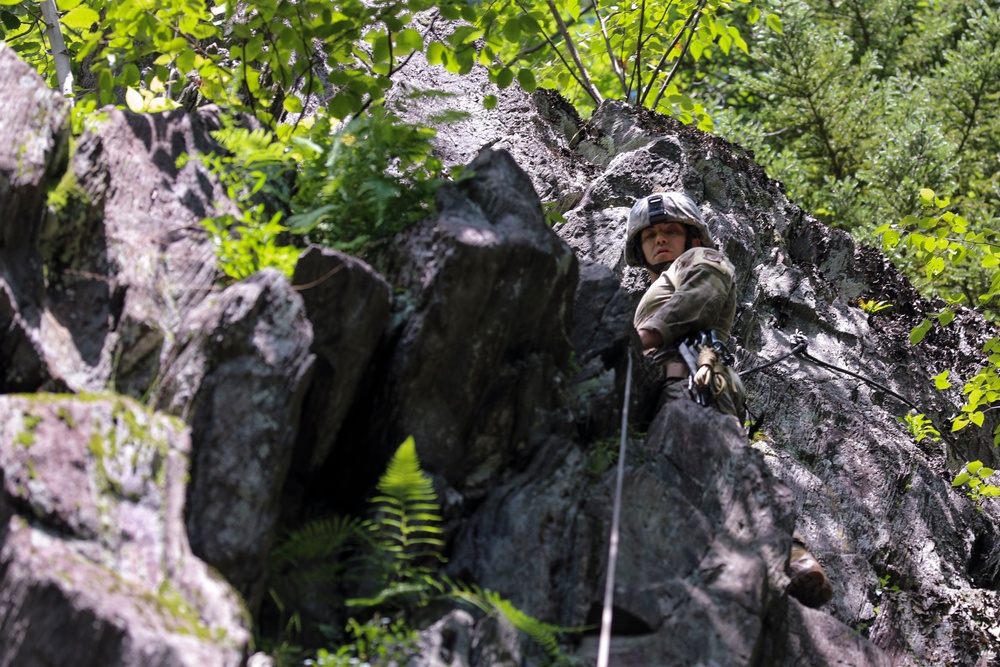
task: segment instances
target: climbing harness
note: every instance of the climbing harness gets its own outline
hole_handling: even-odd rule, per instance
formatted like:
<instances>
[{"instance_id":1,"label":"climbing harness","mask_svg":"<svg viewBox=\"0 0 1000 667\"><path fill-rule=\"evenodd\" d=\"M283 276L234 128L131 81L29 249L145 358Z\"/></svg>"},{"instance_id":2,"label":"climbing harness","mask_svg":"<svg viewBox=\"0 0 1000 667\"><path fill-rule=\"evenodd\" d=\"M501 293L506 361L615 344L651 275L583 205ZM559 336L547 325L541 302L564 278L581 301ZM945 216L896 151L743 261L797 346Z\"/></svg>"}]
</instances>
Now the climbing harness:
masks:
<instances>
[{"instance_id":1,"label":"climbing harness","mask_svg":"<svg viewBox=\"0 0 1000 667\"><path fill-rule=\"evenodd\" d=\"M618 552L620 515L626 452L626 440L632 370L632 355L629 351L627 365L624 402L622 412L621 438L619 451L611 530L609 543L608 562L598 655L597 667L608 667L615 573Z\"/></svg>"}]
</instances>

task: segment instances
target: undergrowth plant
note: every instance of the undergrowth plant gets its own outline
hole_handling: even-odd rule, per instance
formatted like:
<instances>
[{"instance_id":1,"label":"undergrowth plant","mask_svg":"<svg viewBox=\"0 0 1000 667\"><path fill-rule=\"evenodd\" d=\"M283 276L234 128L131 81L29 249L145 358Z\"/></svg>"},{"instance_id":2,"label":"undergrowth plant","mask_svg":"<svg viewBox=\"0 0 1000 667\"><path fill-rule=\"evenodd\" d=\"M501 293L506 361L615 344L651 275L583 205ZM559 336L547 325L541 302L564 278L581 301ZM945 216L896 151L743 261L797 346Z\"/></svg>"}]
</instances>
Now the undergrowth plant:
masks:
<instances>
[{"instance_id":1,"label":"undergrowth plant","mask_svg":"<svg viewBox=\"0 0 1000 667\"><path fill-rule=\"evenodd\" d=\"M544 623L524 613L496 592L451 579L439 571L444 562L440 507L431 480L421 469L412 436L400 445L379 481L368 519L322 520L308 523L288 536L271 554L272 598L286 616L284 631L286 636L301 628L300 614L285 609L285 600L329 589L328 584L351 582L362 595L340 601L352 613L343 631L328 626L324 633L341 645L319 650L304 662L287 638L271 648L279 666L298 664L332 667L401 664L417 653L415 617L431 605L459 607L505 621L534 640L543 649L553 664L564 660L557 637L568 629Z\"/></svg>"}]
</instances>

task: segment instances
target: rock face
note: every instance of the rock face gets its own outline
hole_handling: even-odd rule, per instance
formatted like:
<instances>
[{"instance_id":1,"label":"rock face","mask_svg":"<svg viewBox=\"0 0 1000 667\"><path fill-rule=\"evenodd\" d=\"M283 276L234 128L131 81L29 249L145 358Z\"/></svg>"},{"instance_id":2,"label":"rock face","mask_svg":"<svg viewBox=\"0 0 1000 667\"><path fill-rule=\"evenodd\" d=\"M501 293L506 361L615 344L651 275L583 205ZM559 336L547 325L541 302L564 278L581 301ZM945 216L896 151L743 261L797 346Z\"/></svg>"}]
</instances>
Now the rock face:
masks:
<instances>
[{"instance_id":1,"label":"rock face","mask_svg":"<svg viewBox=\"0 0 1000 667\"><path fill-rule=\"evenodd\" d=\"M191 553L182 518L190 453L189 431L177 420L156 414L126 398L37 394L0 397L0 462L3 474L0 598L0 660L3 664L160 665L240 665L249 635L248 619L234 590Z\"/></svg>"},{"instance_id":2,"label":"rock face","mask_svg":"<svg viewBox=\"0 0 1000 667\"><path fill-rule=\"evenodd\" d=\"M630 399L612 656L615 665L990 665L1000 638L1000 510L988 501L980 512L950 486L950 464L972 458L998 463L988 437L969 429L949 440L915 442L898 417L919 405L943 431L961 396L933 390L932 376L946 369L966 377L976 368L987 327L970 313L913 348L905 336L929 308L878 253L804 215L741 149L660 116L608 101L585 125L555 93L504 91L494 111L478 106L488 82L479 72L460 80L418 62L388 100L409 121L434 117L421 89L446 88L468 119L440 130L438 151L447 164L469 164L473 176L441 188L437 214L404 233L373 264L315 247L303 253L292 282L270 270L222 290L200 219L230 207L210 173L181 153L212 150L210 113L143 116L116 111L84 137L67 165L65 105L0 46L0 88L13 102L0 121L0 325L0 460L4 489L0 508L0 662L22 664L244 664L250 623L267 584L265 561L279 531L315 517L360 510L391 451L410 434L444 504L450 575L497 591L529 614L569 628L597 622L603 598L618 440L626 393ZM740 303L732 344L742 370L783 355L803 336L808 349L745 378L761 433L750 442L737 422L686 402L657 406L658 371L638 354L630 316L647 278L621 265L624 220L633 200L657 188L684 190L693 197L737 269ZM429 621L412 665L530 665L536 652L502 622L453 610ZM784 593L791 530L801 530L832 578L835 600L818 611L804 608ZM596 653L596 633L571 634L566 649L588 664ZM854 305L858 297L890 301L894 308L872 316ZM556 205L566 220L550 228L539 197ZM342 608L328 609L307 622L341 623ZM148 408L117 395L95 398L88 393L107 389L144 399Z\"/></svg>"},{"instance_id":3,"label":"rock face","mask_svg":"<svg viewBox=\"0 0 1000 667\"><path fill-rule=\"evenodd\" d=\"M980 363L986 325L965 315L961 326L933 332L918 348L908 345L907 334L929 308L876 250L856 245L846 234L825 227L789 202L780 188L739 148L665 118L607 101L585 125L574 126L566 114L548 130L503 138L524 154L537 154L541 142L554 158L532 180L546 200L579 203L562 207L566 221L555 228L584 264L602 264L620 276L625 301L634 304L646 283L643 275L622 265L623 224L633 200L658 188L684 190L697 201L719 244L736 264L741 297L733 344L743 371L788 352L801 333L812 357L876 381L880 387L796 356L747 378L751 410L765 417L753 449L790 496L795 522L831 576L836 599L820 611L805 610L792 600L782 612L761 592L756 607L772 609L758 649L718 664L825 664L851 653L849 664L884 664L881 649L895 665L953 662L986 665L997 658L1000 552L996 505L979 512L949 485L955 460L980 459L995 468L998 458L987 433L965 431L955 440L915 443L898 418L916 404L944 431L961 398L955 392L935 392L931 377L948 368L957 377L969 377ZM594 582L597 565L579 579L576 570L600 562L590 547L601 540L580 538L589 519L591 532L607 531L607 515L583 512L579 456L599 460L614 419L606 419L584 435L581 449L545 444L526 474L490 492L456 538L452 570L473 573L480 583L508 593L527 610L569 625L585 622L600 594ZM475 113L462 132L450 133L440 143L442 157L461 156L477 146L477 127L531 128L551 117L550 95L513 92L505 105ZM576 372L573 394L589 393L607 406L620 405L624 356L615 349L615 334L630 329L630 308L609 311L596 329L609 332L599 356L591 353L589 373ZM672 624L672 606L660 605L661 613L624 614L637 622L627 643L649 647ZM652 503L624 504L623 521L651 528L654 516L669 526L690 516ZM649 370L639 366L632 405L638 426L651 420ZM693 628L703 647L665 664L710 664L713 641L703 628ZM450 92L476 99L483 91L458 79L426 78L421 70L410 81L433 81ZM855 306L857 297L890 301L894 309L871 316ZM600 282L595 276L580 284L576 314L595 312L586 294ZM582 320L574 338L578 355L594 341L592 323ZM733 559L721 569L750 585L755 580ZM669 589L670 574L647 573L653 588ZM755 614L727 616L732 627L750 628ZM664 434L649 430L643 448L658 450ZM702 548L721 538L723 521L717 518ZM635 538L648 550L668 528ZM531 574L510 565L532 552ZM868 635L874 645L852 645L844 637ZM646 471L652 464L636 460L631 475ZM582 193L579 178L563 174L591 173ZM590 590L569 582L590 581Z\"/></svg>"}]
</instances>

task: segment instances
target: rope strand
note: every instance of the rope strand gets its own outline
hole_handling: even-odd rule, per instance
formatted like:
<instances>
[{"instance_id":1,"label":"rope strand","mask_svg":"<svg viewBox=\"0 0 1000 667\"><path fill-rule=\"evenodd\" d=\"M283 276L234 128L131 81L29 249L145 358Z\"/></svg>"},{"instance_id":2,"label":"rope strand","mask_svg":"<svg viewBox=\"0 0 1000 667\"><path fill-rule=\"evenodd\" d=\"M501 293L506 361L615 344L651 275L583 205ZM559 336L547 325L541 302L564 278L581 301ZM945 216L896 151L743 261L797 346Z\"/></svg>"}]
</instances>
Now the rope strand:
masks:
<instances>
[{"instance_id":1,"label":"rope strand","mask_svg":"<svg viewBox=\"0 0 1000 667\"><path fill-rule=\"evenodd\" d=\"M615 573L618 552L620 515L626 451L626 442L632 370L632 356L629 350L628 356L624 402L622 412L621 434L612 521L609 548L608 563L598 655L597 667L607 667L609 657Z\"/></svg>"}]
</instances>

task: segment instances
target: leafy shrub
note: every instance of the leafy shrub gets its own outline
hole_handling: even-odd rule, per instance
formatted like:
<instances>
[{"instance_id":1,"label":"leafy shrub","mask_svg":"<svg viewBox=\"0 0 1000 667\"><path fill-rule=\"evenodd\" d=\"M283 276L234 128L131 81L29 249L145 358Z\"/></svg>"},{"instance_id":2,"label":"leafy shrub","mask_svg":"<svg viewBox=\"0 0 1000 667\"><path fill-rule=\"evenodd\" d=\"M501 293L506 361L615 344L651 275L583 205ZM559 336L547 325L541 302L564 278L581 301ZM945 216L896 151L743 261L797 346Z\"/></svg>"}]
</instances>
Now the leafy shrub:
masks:
<instances>
[{"instance_id":1,"label":"leafy shrub","mask_svg":"<svg viewBox=\"0 0 1000 667\"><path fill-rule=\"evenodd\" d=\"M433 130L404 123L383 109L353 121L340 129L329 139L322 139L325 122L320 124L312 139L294 138L292 144L302 164L297 180L297 190L289 205L293 213L288 222L289 228L323 245L355 252L374 242L386 239L429 214L442 169L441 160L431 155Z\"/></svg>"}]
</instances>

